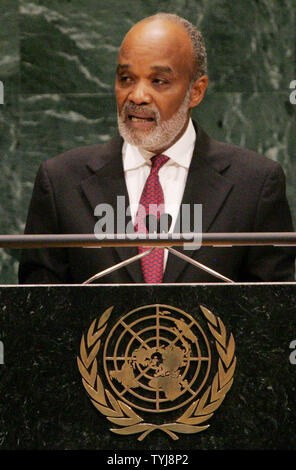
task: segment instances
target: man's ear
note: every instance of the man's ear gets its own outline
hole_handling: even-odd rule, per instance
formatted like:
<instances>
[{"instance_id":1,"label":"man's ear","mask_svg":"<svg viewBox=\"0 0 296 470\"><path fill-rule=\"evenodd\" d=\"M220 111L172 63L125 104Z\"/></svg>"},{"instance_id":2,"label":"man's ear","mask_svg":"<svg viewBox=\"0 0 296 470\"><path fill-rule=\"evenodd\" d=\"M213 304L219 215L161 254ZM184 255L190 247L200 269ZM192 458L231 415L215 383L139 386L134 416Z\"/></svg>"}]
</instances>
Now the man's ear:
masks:
<instances>
[{"instance_id":1,"label":"man's ear","mask_svg":"<svg viewBox=\"0 0 296 470\"><path fill-rule=\"evenodd\" d=\"M195 107L200 104L204 97L208 84L208 76L204 75L203 75L193 83L191 90L191 97L189 107L191 108Z\"/></svg>"}]
</instances>

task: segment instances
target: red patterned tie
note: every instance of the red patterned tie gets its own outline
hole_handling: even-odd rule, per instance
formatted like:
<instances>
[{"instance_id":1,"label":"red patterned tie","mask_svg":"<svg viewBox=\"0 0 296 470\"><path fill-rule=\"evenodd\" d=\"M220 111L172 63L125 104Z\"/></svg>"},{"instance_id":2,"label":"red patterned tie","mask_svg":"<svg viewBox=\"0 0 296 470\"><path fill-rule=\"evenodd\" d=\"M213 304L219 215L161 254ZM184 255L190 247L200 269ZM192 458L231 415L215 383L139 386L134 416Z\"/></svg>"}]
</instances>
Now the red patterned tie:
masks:
<instances>
[{"instance_id":1,"label":"red patterned tie","mask_svg":"<svg viewBox=\"0 0 296 470\"><path fill-rule=\"evenodd\" d=\"M162 188L159 181L159 177L158 173L160 168L169 160L169 157L162 155L158 155L151 158L152 166L141 196L139 207L136 217L135 232L140 233L147 233L146 222L146 217L149 215L155 215L159 221L160 215L164 213L164 197ZM158 283L162 282L163 274L163 269L164 249L155 248L152 252L141 259L142 270L145 282L148 283ZM148 250L148 248L138 247L139 253L141 253Z\"/></svg>"}]
</instances>

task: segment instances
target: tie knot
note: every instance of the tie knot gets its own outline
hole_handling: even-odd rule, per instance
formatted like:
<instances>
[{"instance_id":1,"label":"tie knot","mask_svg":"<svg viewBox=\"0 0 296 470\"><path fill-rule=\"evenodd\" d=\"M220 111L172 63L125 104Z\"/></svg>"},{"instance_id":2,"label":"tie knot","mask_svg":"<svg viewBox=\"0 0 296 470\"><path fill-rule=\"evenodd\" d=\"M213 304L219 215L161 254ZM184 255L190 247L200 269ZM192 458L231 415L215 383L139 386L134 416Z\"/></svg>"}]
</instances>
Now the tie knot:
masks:
<instances>
[{"instance_id":1,"label":"tie knot","mask_svg":"<svg viewBox=\"0 0 296 470\"><path fill-rule=\"evenodd\" d=\"M154 172L158 172L159 170L169 159L170 158L165 155L161 154L162 155L157 155L151 158L152 168L152 169Z\"/></svg>"}]
</instances>

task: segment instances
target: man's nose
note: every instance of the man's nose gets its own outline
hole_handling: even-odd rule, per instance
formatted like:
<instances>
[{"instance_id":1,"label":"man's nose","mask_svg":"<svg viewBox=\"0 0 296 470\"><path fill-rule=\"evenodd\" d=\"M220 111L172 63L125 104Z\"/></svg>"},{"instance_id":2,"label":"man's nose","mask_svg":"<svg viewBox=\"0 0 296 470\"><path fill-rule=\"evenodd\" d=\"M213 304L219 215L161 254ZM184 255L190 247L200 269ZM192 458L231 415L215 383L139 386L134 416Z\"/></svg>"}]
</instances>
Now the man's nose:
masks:
<instances>
[{"instance_id":1,"label":"man's nose","mask_svg":"<svg viewBox=\"0 0 296 470\"><path fill-rule=\"evenodd\" d=\"M140 83L135 84L130 92L129 97L128 95L129 100L135 104L139 105L148 104L152 102L152 98L147 87L144 83L138 82Z\"/></svg>"}]
</instances>

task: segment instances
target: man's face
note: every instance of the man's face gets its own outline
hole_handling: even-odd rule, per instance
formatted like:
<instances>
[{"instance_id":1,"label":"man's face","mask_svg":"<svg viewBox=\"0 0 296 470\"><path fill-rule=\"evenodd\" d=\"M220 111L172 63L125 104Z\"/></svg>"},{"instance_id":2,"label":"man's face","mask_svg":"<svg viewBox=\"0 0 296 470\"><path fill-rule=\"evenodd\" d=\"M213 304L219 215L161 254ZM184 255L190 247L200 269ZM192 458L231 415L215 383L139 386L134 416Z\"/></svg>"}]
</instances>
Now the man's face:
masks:
<instances>
[{"instance_id":1,"label":"man's face","mask_svg":"<svg viewBox=\"0 0 296 470\"><path fill-rule=\"evenodd\" d=\"M171 22L154 21L149 23L138 23L128 34L123 42L119 54L115 89L118 111L118 121L120 133L128 142L154 152L163 151L178 139L186 129L192 105L190 88L192 65L192 51L189 37L182 27Z\"/></svg>"}]
</instances>

